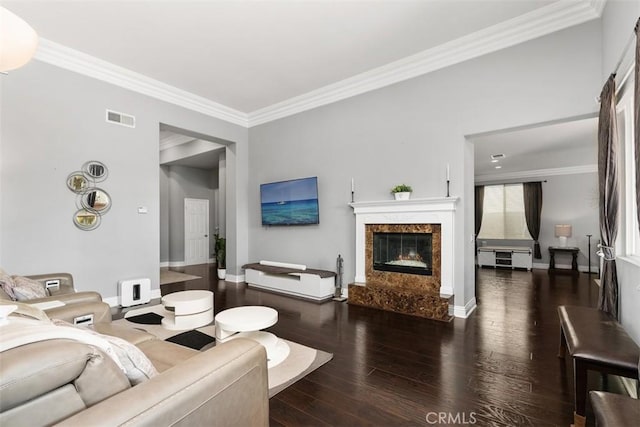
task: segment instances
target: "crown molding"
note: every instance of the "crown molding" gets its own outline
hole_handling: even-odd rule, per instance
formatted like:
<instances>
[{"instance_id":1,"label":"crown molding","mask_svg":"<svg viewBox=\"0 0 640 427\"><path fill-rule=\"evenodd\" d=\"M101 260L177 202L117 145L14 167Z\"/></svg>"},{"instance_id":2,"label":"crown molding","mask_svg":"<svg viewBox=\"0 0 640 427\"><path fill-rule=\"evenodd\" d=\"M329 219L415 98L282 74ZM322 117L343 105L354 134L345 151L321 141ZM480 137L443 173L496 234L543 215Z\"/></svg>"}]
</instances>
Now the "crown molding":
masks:
<instances>
[{"instance_id":1,"label":"crown molding","mask_svg":"<svg viewBox=\"0 0 640 427\"><path fill-rule=\"evenodd\" d=\"M38 48L34 57L35 59L127 89L219 119L245 127L249 124L247 114L151 78L92 56L40 37Z\"/></svg>"},{"instance_id":2,"label":"crown molding","mask_svg":"<svg viewBox=\"0 0 640 427\"><path fill-rule=\"evenodd\" d=\"M585 0L578 2L569 2L559 1L520 16L402 59L293 98L249 113L249 127L261 124L335 102L412 78L521 43L573 26L598 18L606 0Z\"/></svg>"},{"instance_id":3,"label":"crown molding","mask_svg":"<svg viewBox=\"0 0 640 427\"><path fill-rule=\"evenodd\" d=\"M109 83L216 118L245 127L250 127L269 122L397 83L471 59L522 43L600 17L607 0L583 0L578 2L570 1L558 1L515 18L352 77L249 113L242 112L127 69L43 38L39 38L39 45L35 55L35 59Z\"/></svg>"},{"instance_id":4,"label":"crown molding","mask_svg":"<svg viewBox=\"0 0 640 427\"><path fill-rule=\"evenodd\" d=\"M590 0L590 4L593 9L598 16L599 17L601 16L607 2L607 0Z\"/></svg>"},{"instance_id":5,"label":"crown molding","mask_svg":"<svg viewBox=\"0 0 640 427\"><path fill-rule=\"evenodd\" d=\"M587 165L559 168L554 168L533 170L495 174L475 175L475 183L483 183L495 181L502 181L514 179L522 179L537 178L551 176L568 175L590 173L598 173L598 167L596 163L591 165Z\"/></svg>"}]
</instances>

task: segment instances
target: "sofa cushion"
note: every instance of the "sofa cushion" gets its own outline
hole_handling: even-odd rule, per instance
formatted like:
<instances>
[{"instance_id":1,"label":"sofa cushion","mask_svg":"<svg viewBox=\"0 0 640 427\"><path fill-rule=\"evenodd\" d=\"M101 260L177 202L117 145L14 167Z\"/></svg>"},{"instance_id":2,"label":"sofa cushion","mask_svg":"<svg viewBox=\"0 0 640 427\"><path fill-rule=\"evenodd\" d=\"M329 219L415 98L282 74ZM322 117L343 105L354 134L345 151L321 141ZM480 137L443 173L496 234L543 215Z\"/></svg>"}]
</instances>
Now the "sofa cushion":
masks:
<instances>
[{"instance_id":1,"label":"sofa cushion","mask_svg":"<svg viewBox=\"0 0 640 427\"><path fill-rule=\"evenodd\" d=\"M48 292L42 283L22 276L12 276L12 282L7 284L11 292L7 291L7 287L3 284L3 288L10 296L12 293L16 300L21 301L26 301L38 298L43 298L48 296Z\"/></svg>"},{"instance_id":2,"label":"sofa cushion","mask_svg":"<svg viewBox=\"0 0 640 427\"><path fill-rule=\"evenodd\" d=\"M121 338L135 345L138 345L143 342L157 339L157 337L143 330L126 327L109 322L96 322L90 328L101 334L113 336Z\"/></svg>"},{"instance_id":3,"label":"sofa cushion","mask_svg":"<svg viewBox=\"0 0 640 427\"><path fill-rule=\"evenodd\" d=\"M140 343L138 346L151 361L158 371L162 372L196 355L200 353L199 351L179 345L157 339Z\"/></svg>"},{"instance_id":4,"label":"sofa cushion","mask_svg":"<svg viewBox=\"0 0 640 427\"><path fill-rule=\"evenodd\" d=\"M90 345L102 351L112 359L125 374L132 384L137 384L157 374L157 370L144 354L135 346L122 339L100 334L82 327L76 327L61 320L50 321L40 309L16 301L17 311L9 317L9 322L0 326L0 352L5 350L32 343L55 339L70 339ZM39 317L33 314L24 312L26 309L44 317Z\"/></svg>"},{"instance_id":5,"label":"sofa cushion","mask_svg":"<svg viewBox=\"0 0 640 427\"><path fill-rule=\"evenodd\" d=\"M90 329L83 327L76 327L64 321L53 319L52 324L65 328L73 328L107 341L109 345L127 377L132 385L136 385L158 374L158 372L147 356L137 347L133 344L119 337L109 335L105 335Z\"/></svg>"},{"instance_id":6,"label":"sofa cushion","mask_svg":"<svg viewBox=\"0 0 640 427\"><path fill-rule=\"evenodd\" d=\"M114 362L93 346L67 339L52 339L15 347L2 352L2 361L0 368L0 411L4 412L26 402L78 380L84 376L93 376L94 386L90 392L77 390L85 404L101 400L129 387L128 381ZM95 381L99 376L105 383Z\"/></svg>"}]
</instances>

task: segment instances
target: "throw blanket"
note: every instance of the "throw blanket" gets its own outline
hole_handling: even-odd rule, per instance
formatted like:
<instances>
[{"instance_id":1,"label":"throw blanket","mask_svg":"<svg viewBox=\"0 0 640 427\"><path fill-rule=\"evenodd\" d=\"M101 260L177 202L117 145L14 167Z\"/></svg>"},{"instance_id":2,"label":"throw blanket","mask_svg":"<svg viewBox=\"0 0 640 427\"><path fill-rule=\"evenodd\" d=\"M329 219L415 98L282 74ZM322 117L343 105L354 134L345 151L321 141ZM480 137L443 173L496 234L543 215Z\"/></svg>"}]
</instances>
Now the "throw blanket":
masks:
<instances>
[{"instance_id":1,"label":"throw blanket","mask_svg":"<svg viewBox=\"0 0 640 427\"><path fill-rule=\"evenodd\" d=\"M8 323L0 326L0 352L31 343L55 339L69 339L89 345L99 349L112 359L128 378L131 384L135 385L157 374L156 370L144 353L132 344L119 338L99 334L79 327L75 327L65 322L54 321L57 325L48 320L40 320L10 316Z\"/></svg>"}]
</instances>

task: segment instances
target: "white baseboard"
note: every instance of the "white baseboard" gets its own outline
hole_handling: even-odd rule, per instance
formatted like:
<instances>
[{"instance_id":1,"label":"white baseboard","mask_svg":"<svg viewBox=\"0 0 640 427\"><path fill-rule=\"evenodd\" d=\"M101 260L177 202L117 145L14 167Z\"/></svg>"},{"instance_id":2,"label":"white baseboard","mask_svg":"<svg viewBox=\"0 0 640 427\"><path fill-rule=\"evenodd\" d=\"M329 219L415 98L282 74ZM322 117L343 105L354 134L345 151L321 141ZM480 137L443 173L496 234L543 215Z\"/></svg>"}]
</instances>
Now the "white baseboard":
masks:
<instances>
[{"instance_id":1,"label":"white baseboard","mask_svg":"<svg viewBox=\"0 0 640 427\"><path fill-rule=\"evenodd\" d=\"M183 267L187 265L184 261L170 261L166 263L164 263L166 267ZM161 265L162 267L162 264Z\"/></svg>"},{"instance_id":2,"label":"white baseboard","mask_svg":"<svg viewBox=\"0 0 640 427\"><path fill-rule=\"evenodd\" d=\"M226 281L230 282L237 283L245 282L245 275L243 274L239 275L235 275L227 274L225 280Z\"/></svg>"},{"instance_id":3,"label":"white baseboard","mask_svg":"<svg viewBox=\"0 0 640 427\"><path fill-rule=\"evenodd\" d=\"M453 315L456 317L463 318L467 318L477 307L476 297L474 297L466 303L465 306L460 306L454 305Z\"/></svg>"},{"instance_id":4,"label":"white baseboard","mask_svg":"<svg viewBox=\"0 0 640 427\"><path fill-rule=\"evenodd\" d=\"M548 270L549 268L549 263L533 263L533 268L536 269L544 269ZM555 267L558 269L562 269L571 270L572 266L569 264L560 264L556 263ZM582 272L586 272L585 273L589 271L588 266L589 265L578 265L578 271ZM597 266L592 266L591 271L593 273L597 272Z\"/></svg>"},{"instance_id":5,"label":"white baseboard","mask_svg":"<svg viewBox=\"0 0 640 427\"><path fill-rule=\"evenodd\" d=\"M166 261L164 262L160 262L160 268L173 267L184 267L189 265L184 262L186 261ZM211 258L207 260L208 265L209 264L213 264L216 262L215 258Z\"/></svg>"},{"instance_id":6,"label":"white baseboard","mask_svg":"<svg viewBox=\"0 0 640 427\"><path fill-rule=\"evenodd\" d=\"M109 297L103 298L103 302L107 303L110 307L117 307L120 305L119 302L119 297L117 296L111 296L113 297ZM157 289L151 289L150 294L150 298L153 299L161 298L161 292L159 288Z\"/></svg>"}]
</instances>

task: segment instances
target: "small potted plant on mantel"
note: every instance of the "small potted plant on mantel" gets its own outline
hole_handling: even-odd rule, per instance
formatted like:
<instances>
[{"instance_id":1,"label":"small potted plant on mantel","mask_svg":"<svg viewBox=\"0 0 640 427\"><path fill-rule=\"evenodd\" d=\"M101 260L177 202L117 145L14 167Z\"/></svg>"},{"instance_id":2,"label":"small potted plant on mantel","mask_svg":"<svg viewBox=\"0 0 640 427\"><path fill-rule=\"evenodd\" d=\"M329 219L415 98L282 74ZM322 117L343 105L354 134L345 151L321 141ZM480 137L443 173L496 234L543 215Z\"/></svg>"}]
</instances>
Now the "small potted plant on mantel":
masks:
<instances>
[{"instance_id":1,"label":"small potted plant on mantel","mask_svg":"<svg viewBox=\"0 0 640 427\"><path fill-rule=\"evenodd\" d=\"M410 196L412 192L412 187L404 184L401 184L396 186L391 189L391 193L393 193L395 198L395 200L406 200L410 199Z\"/></svg>"},{"instance_id":2,"label":"small potted plant on mantel","mask_svg":"<svg viewBox=\"0 0 640 427\"><path fill-rule=\"evenodd\" d=\"M218 233L214 234L215 244L215 251L217 266L217 274L219 279L224 280L226 277L226 240L224 237L220 237Z\"/></svg>"}]
</instances>

